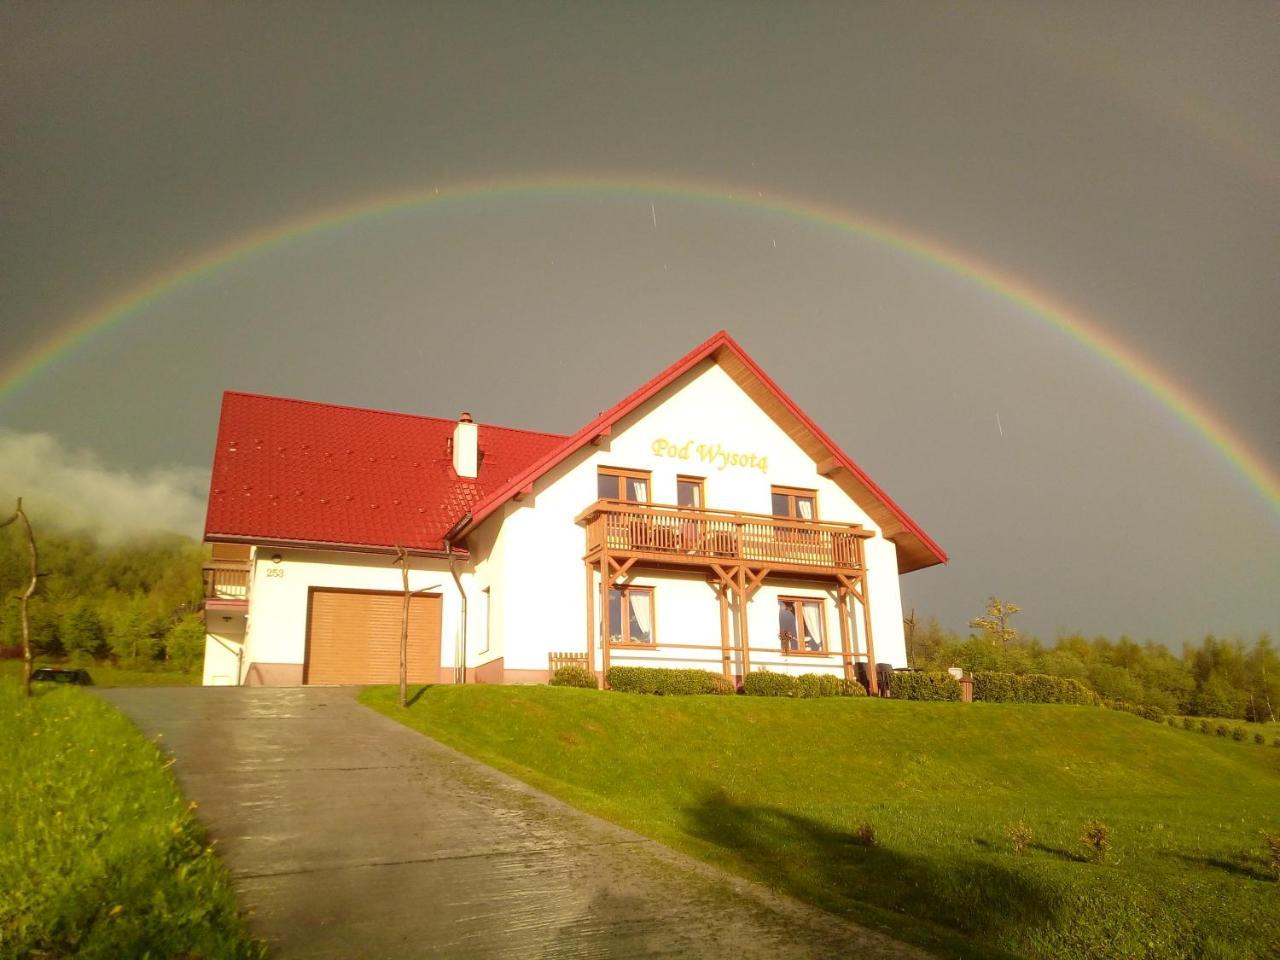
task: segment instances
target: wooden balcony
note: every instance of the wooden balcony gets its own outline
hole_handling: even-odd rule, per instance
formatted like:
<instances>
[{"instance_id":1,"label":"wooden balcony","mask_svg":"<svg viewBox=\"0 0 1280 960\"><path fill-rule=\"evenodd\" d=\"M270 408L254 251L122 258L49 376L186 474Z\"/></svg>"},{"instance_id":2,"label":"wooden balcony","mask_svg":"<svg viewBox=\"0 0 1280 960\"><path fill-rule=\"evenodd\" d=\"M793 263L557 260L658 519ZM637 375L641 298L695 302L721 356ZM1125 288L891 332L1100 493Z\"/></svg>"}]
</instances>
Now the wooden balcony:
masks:
<instances>
[{"instance_id":1,"label":"wooden balcony","mask_svg":"<svg viewBox=\"0 0 1280 960\"><path fill-rule=\"evenodd\" d=\"M247 602L249 586L250 566L248 561L213 560L203 566L204 596L207 601L234 601Z\"/></svg>"},{"instance_id":2,"label":"wooden balcony","mask_svg":"<svg viewBox=\"0 0 1280 960\"><path fill-rule=\"evenodd\" d=\"M862 541L875 535L861 526L747 513L698 509L601 499L578 516L576 521L587 529L587 560L606 554L664 565L690 566L743 565L806 576L857 576L864 568Z\"/></svg>"}]
</instances>

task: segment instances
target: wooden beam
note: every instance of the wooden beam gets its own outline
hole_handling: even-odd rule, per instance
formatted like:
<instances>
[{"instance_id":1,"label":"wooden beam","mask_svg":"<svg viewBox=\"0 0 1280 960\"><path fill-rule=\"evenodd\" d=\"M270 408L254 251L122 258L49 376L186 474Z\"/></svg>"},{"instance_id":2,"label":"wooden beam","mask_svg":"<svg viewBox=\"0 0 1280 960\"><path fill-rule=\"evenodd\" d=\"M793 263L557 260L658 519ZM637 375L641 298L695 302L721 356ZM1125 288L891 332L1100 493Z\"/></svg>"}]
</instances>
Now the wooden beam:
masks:
<instances>
[{"instance_id":1,"label":"wooden beam","mask_svg":"<svg viewBox=\"0 0 1280 960\"><path fill-rule=\"evenodd\" d=\"M869 692L874 695L879 695L878 680L876 676L876 662L874 654L874 645L869 604L869 589L864 575L862 579L862 592L861 601L866 639L868 663Z\"/></svg>"},{"instance_id":2,"label":"wooden beam","mask_svg":"<svg viewBox=\"0 0 1280 960\"><path fill-rule=\"evenodd\" d=\"M730 649L728 600L728 588L722 583L711 581L710 584L717 595L720 619L722 669L725 680L732 683L732 660Z\"/></svg>"},{"instance_id":3,"label":"wooden beam","mask_svg":"<svg viewBox=\"0 0 1280 960\"><path fill-rule=\"evenodd\" d=\"M590 442L592 446L600 446L603 441L611 436L612 432L612 425L606 425L593 437Z\"/></svg>"},{"instance_id":4,"label":"wooden beam","mask_svg":"<svg viewBox=\"0 0 1280 960\"><path fill-rule=\"evenodd\" d=\"M848 593L845 589L837 592L837 608L840 624L842 659L844 678L848 683L854 680L851 647L850 649Z\"/></svg>"},{"instance_id":5,"label":"wooden beam","mask_svg":"<svg viewBox=\"0 0 1280 960\"><path fill-rule=\"evenodd\" d=\"M740 566L737 570L737 590L740 642L744 677L750 673L750 654L749 647L748 608L749 600L746 585L746 569Z\"/></svg>"},{"instance_id":6,"label":"wooden beam","mask_svg":"<svg viewBox=\"0 0 1280 960\"><path fill-rule=\"evenodd\" d=\"M816 461L816 472L820 475L825 476L829 476L841 467L839 460L833 456L829 456Z\"/></svg>"},{"instance_id":7,"label":"wooden beam","mask_svg":"<svg viewBox=\"0 0 1280 960\"><path fill-rule=\"evenodd\" d=\"M756 593L762 585L767 576L773 571L768 567L762 567L753 573L750 569L744 566L743 569L747 575L744 581L747 600Z\"/></svg>"},{"instance_id":8,"label":"wooden beam","mask_svg":"<svg viewBox=\"0 0 1280 960\"><path fill-rule=\"evenodd\" d=\"M602 555L600 570L600 630L599 634L601 650L602 676L602 684L607 688L607 676L610 666L608 613L609 609L609 585L608 566L611 560L606 550Z\"/></svg>"},{"instance_id":9,"label":"wooden beam","mask_svg":"<svg viewBox=\"0 0 1280 960\"><path fill-rule=\"evenodd\" d=\"M603 684L603 672L596 672L594 644L593 639L595 631L594 616L594 575L592 563L584 563L586 587L585 591L586 603L586 650L589 670L596 675L597 688L601 688Z\"/></svg>"},{"instance_id":10,"label":"wooden beam","mask_svg":"<svg viewBox=\"0 0 1280 960\"><path fill-rule=\"evenodd\" d=\"M610 557L608 561L613 570L610 576L610 581L611 585L615 585L622 581L628 572L639 558L635 556L631 556L621 564L618 563Z\"/></svg>"},{"instance_id":11,"label":"wooden beam","mask_svg":"<svg viewBox=\"0 0 1280 960\"><path fill-rule=\"evenodd\" d=\"M532 482L527 484L515 493L513 499L517 501L522 501L533 494L534 488Z\"/></svg>"}]
</instances>

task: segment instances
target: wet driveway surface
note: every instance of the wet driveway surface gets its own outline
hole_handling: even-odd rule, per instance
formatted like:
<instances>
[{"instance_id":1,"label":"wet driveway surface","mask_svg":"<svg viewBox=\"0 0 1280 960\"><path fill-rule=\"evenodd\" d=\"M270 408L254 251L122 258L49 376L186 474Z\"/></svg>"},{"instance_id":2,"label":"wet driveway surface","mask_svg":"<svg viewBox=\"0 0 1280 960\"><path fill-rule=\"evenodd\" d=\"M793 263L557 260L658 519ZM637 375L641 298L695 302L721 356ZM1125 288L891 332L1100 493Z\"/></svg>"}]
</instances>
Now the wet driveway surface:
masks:
<instances>
[{"instance_id":1,"label":"wet driveway surface","mask_svg":"<svg viewBox=\"0 0 1280 960\"><path fill-rule=\"evenodd\" d=\"M99 691L175 757L177 776L234 877L243 908L252 911L251 924L278 958L547 957L910 957L922 954L844 921L711 869L569 807L357 704L352 690L329 688L136 688Z\"/></svg>"}]
</instances>

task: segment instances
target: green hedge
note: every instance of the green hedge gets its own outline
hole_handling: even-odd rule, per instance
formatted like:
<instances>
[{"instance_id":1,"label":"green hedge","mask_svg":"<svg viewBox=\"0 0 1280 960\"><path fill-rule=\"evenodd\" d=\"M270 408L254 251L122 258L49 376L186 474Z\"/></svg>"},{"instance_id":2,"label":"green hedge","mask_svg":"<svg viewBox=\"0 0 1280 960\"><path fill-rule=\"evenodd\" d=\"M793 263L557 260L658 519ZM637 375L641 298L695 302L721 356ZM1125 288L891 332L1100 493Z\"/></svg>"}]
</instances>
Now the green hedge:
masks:
<instances>
[{"instance_id":1,"label":"green hedge","mask_svg":"<svg viewBox=\"0 0 1280 960\"><path fill-rule=\"evenodd\" d=\"M795 676L761 670L751 673L744 678L742 693L755 696L810 698L849 696L866 696L866 690L856 681L848 681L832 675L811 673Z\"/></svg>"},{"instance_id":2,"label":"green hedge","mask_svg":"<svg viewBox=\"0 0 1280 960\"><path fill-rule=\"evenodd\" d=\"M973 692L975 701L995 702L1081 704L1092 705L1096 700L1095 694L1077 680L1039 674L1019 674L992 672L982 672L973 674L974 687Z\"/></svg>"},{"instance_id":3,"label":"green hedge","mask_svg":"<svg viewBox=\"0 0 1280 960\"><path fill-rule=\"evenodd\" d=\"M961 697L961 689L959 681L948 673L942 672L895 672L892 677L890 689L891 695L895 699L930 701L959 701Z\"/></svg>"},{"instance_id":4,"label":"green hedge","mask_svg":"<svg viewBox=\"0 0 1280 960\"><path fill-rule=\"evenodd\" d=\"M576 665L566 665L557 669L550 680L550 685L583 688L596 688L597 684L595 675L585 667Z\"/></svg>"},{"instance_id":5,"label":"green hedge","mask_svg":"<svg viewBox=\"0 0 1280 960\"><path fill-rule=\"evenodd\" d=\"M654 695L695 695L699 694L732 695L737 692L734 685L719 674L699 669L679 669L628 667L611 667L606 676L610 689L620 692Z\"/></svg>"}]
</instances>

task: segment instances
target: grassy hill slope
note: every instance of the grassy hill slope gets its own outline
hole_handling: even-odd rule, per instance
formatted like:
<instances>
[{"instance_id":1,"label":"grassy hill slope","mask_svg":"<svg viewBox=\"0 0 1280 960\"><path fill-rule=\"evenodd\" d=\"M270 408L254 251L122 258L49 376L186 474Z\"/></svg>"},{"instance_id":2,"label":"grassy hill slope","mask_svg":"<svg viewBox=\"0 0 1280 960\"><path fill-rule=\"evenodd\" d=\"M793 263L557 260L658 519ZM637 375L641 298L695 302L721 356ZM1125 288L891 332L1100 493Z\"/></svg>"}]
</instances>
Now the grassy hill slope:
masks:
<instances>
[{"instance_id":1,"label":"grassy hill slope","mask_svg":"<svg viewBox=\"0 0 1280 960\"><path fill-rule=\"evenodd\" d=\"M1126 714L1085 707L709 697L655 698L550 687L428 687L407 712L398 710L392 688L372 688L362 695L368 705L592 812L605 816L678 849L859 921L951 956L1238 958L1280 955L1280 887L1261 855L1261 829L1280 833L1280 751L1162 727ZM1113 844L1106 863L1090 863L1079 840L1083 823L1096 817L1113 828ZM1022 855L1013 853L1006 831L1017 820L1031 825L1036 839ZM875 828L875 846L860 845L854 833L863 822Z\"/></svg>"}]
</instances>

